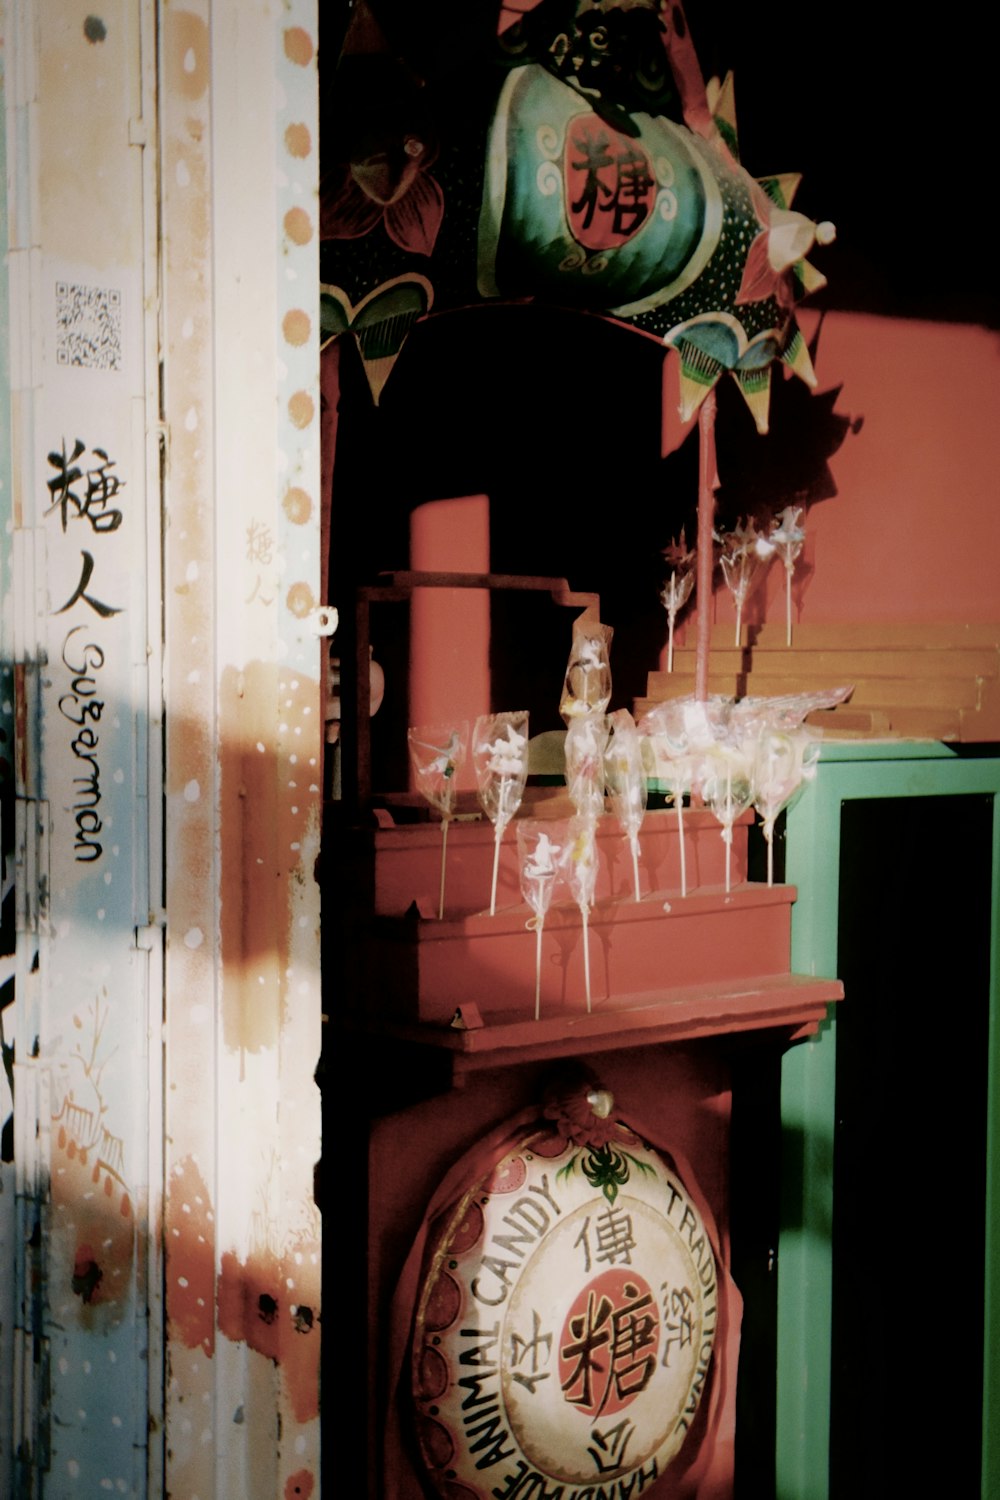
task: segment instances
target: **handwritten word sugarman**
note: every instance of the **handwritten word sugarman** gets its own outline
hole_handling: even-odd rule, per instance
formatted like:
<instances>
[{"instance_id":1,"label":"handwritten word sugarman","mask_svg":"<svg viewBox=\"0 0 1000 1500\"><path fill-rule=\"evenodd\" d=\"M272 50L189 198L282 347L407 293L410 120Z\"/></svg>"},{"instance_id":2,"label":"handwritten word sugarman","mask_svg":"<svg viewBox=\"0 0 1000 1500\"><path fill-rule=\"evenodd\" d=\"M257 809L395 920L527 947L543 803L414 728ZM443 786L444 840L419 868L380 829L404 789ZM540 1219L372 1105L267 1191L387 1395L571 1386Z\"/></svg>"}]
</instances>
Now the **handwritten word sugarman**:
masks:
<instances>
[{"instance_id":1,"label":"handwritten word sugarman","mask_svg":"<svg viewBox=\"0 0 1000 1500\"><path fill-rule=\"evenodd\" d=\"M105 659L103 649L94 641L77 641L76 637L87 630L87 626L77 626L70 630L63 643L62 660L71 675L69 690L63 693L58 702L59 712L77 731L69 744L73 754L80 763L81 774L73 776L74 802L68 810L75 820L74 858L78 862L94 862L101 857L104 848L96 836L102 831L103 822L97 810L102 799L100 763L98 759L99 735L96 726L100 723L105 707L104 701L97 696L97 674L103 666Z\"/></svg>"}]
</instances>

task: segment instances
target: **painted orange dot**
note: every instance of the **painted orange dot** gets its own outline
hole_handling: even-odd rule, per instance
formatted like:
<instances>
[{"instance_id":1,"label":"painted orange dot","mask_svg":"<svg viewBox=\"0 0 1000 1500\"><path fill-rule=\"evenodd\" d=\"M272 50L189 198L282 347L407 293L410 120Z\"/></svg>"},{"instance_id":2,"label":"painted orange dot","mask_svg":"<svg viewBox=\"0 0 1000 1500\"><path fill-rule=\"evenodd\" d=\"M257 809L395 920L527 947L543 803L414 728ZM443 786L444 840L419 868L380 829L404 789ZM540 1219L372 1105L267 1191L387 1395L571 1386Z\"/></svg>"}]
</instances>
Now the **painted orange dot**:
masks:
<instances>
[{"instance_id":1,"label":"painted orange dot","mask_svg":"<svg viewBox=\"0 0 1000 1500\"><path fill-rule=\"evenodd\" d=\"M301 66L307 66L312 59L314 50L311 38L306 30L300 27L294 27L284 30L284 48L286 56L291 62Z\"/></svg>"},{"instance_id":2,"label":"painted orange dot","mask_svg":"<svg viewBox=\"0 0 1000 1500\"><path fill-rule=\"evenodd\" d=\"M288 404L289 417L295 427L303 429L312 422L315 411L315 406L312 398L307 392L299 390L290 397Z\"/></svg>"},{"instance_id":3,"label":"painted orange dot","mask_svg":"<svg viewBox=\"0 0 1000 1500\"><path fill-rule=\"evenodd\" d=\"M308 213L300 207L293 207L286 214L283 222L286 234L293 243L299 245L305 245L311 240L313 233L313 227L311 219Z\"/></svg>"},{"instance_id":4,"label":"painted orange dot","mask_svg":"<svg viewBox=\"0 0 1000 1500\"><path fill-rule=\"evenodd\" d=\"M311 321L308 314L303 309L291 309L286 314L283 320L282 327L285 340L291 345L300 346L306 343L311 331Z\"/></svg>"},{"instance_id":5,"label":"painted orange dot","mask_svg":"<svg viewBox=\"0 0 1000 1500\"><path fill-rule=\"evenodd\" d=\"M306 491L299 487L291 487L286 493L282 502L284 510L289 520L294 524L303 524L307 522L311 514L312 508L312 499Z\"/></svg>"},{"instance_id":6,"label":"painted orange dot","mask_svg":"<svg viewBox=\"0 0 1000 1500\"><path fill-rule=\"evenodd\" d=\"M285 1486L285 1500L309 1500L313 1493L314 1485L314 1475L307 1469L301 1469L289 1477Z\"/></svg>"},{"instance_id":7,"label":"painted orange dot","mask_svg":"<svg viewBox=\"0 0 1000 1500\"><path fill-rule=\"evenodd\" d=\"M299 618L304 618L309 615L315 606L314 596L308 584L304 582L294 583L289 589L286 598L286 604L291 613Z\"/></svg>"},{"instance_id":8,"label":"painted orange dot","mask_svg":"<svg viewBox=\"0 0 1000 1500\"><path fill-rule=\"evenodd\" d=\"M292 123L286 129L284 138L286 149L290 155L297 158L304 158L308 156L312 148L310 130L302 123Z\"/></svg>"}]
</instances>

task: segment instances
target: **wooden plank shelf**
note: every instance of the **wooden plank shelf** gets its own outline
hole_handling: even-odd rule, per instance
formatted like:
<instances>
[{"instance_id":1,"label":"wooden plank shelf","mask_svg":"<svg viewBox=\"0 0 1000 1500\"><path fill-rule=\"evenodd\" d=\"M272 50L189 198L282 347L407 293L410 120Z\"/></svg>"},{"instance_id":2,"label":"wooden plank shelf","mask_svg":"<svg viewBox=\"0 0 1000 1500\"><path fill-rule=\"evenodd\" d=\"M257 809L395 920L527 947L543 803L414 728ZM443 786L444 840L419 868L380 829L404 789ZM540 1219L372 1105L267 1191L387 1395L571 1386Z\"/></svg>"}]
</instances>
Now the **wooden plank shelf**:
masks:
<instances>
[{"instance_id":1,"label":"wooden plank shelf","mask_svg":"<svg viewBox=\"0 0 1000 1500\"><path fill-rule=\"evenodd\" d=\"M453 1084L460 1085L467 1076L507 1065L722 1036L754 1030L782 1029L789 1043L814 1034L828 1013L828 1006L844 996L840 980L787 973L749 977L726 984L702 984L644 994L635 993L605 999L588 1014L494 1021L480 1025L437 1025L350 1019L342 1024L354 1035L367 1035L370 1040L393 1041L447 1057Z\"/></svg>"},{"instance_id":2,"label":"wooden plank shelf","mask_svg":"<svg viewBox=\"0 0 1000 1500\"><path fill-rule=\"evenodd\" d=\"M848 702L810 715L808 721L833 737L924 738L963 743L985 743L1000 740L1000 624L903 624L887 623L795 627L790 648L782 631L772 625L744 627L738 647L731 632L716 628L710 646L708 692L736 698L775 696L853 686ZM697 655L692 645L675 647L673 672L656 671L649 673L646 696L636 700L634 708L637 718L660 702L692 693Z\"/></svg>"}]
</instances>

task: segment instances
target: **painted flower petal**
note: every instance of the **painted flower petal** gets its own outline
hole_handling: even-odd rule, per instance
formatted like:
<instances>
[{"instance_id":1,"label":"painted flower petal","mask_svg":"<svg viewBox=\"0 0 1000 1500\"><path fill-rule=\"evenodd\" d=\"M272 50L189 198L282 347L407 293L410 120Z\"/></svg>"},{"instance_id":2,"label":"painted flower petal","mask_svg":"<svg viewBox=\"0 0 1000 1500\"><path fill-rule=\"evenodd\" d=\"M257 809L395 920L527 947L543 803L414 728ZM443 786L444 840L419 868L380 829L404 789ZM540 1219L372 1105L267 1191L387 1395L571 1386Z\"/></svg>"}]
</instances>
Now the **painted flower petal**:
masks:
<instances>
[{"instance_id":1,"label":"painted flower petal","mask_svg":"<svg viewBox=\"0 0 1000 1500\"><path fill-rule=\"evenodd\" d=\"M320 236L322 240L359 238L366 234L382 219L383 206L374 202L366 195L347 168L339 181L321 185Z\"/></svg>"},{"instance_id":2,"label":"painted flower petal","mask_svg":"<svg viewBox=\"0 0 1000 1500\"><path fill-rule=\"evenodd\" d=\"M425 173L415 178L409 190L402 198L385 209L385 225L388 235L399 247L408 252L431 256L444 214L444 194L434 178Z\"/></svg>"}]
</instances>

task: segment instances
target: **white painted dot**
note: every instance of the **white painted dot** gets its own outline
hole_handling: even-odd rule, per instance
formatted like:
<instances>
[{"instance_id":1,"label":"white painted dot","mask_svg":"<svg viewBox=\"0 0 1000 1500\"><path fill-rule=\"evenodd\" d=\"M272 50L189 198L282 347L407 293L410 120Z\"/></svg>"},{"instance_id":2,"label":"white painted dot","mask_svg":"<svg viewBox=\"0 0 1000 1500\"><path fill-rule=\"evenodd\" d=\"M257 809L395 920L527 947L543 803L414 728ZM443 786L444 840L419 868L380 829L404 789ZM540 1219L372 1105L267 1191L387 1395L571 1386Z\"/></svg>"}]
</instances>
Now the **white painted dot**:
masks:
<instances>
[{"instance_id":1,"label":"white painted dot","mask_svg":"<svg viewBox=\"0 0 1000 1500\"><path fill-rule=\"evenodd\" d=\"M124 770L118 767L113 774L113 780L116 784L120 785L124 783L125 775Z\"/></svg>"},{"instance_id":2,"label":"white painted dot","mask_svg":"<svg viewBox=\"0 0 1000 1500\"><path fill-rule=\"evenodd\" d=\"M106 871L103 877L105 885L110 885L112 882L112 875L110 871Z\"/></svg>"},{"instance_id":3,"label":"white painted dot","mask_svg":"<svg viewBox=\"0 0 1000 1500\"><path fill-rule=\"evenodd\" d=\"M289 780L288 785L289 789L297 789L297 782L293 780Z\"/></svg>"},{"instance_id":4,"label":"white painted dot","mask_svg":"<svg viewBox=\"0 0 1000 1500\"><path fill-rule=\"evenodd\" d=\"M186 680L189 684L194 685L199 684L201 676L199 669L193 669L188 675Z\"/></svg>"},{"instance_id":5,"label":"white painted dot","mask_svg":"<svg viewBox=\"0 0 1000 1500\"><path fill-rule=\"evenodd\" d=\"M306 1451L306 1439L304 1434L300 1434L296 1436L294 1447L296 1453L300 1455Z\"/></svg>"},{"instance_id":6,"label":"white painted dot","mask_svg":"<svg viewBox=\"0 0 1000 1500\"><path fill-rule=\"evenodd\" d=\"M205 936L199 927L195 926L188 930L184 937L184 942L187 947L191 949L196 949L201 946Z\"/></svg>"},{"instance_id":7,"label":"white painted dot","mask_svg":"<svg viewBox=\"0 0 1000 1500\"><path fill-rule=\"evenodd\" d=\"M80 1466L77 1460L72 1459L67 1462L67 1472L71 1478L75 1478L79 1477L80 1471Z\"/></svg>"},{"instance_id":8,"label":"white painted dot","mask_svg":"<svg viewBox=\"0 0 1000 1500\"><path fill-rule=\"evenodd\" d=\"M193 48L188 48L184 55L183 66L185 72L191 74L196 70L197 64L196 54Z\"/></svg>"},{"instance_id":9,"label":"white painted dot","mask_svg":"<svg viewBox=\"0 0 1000 1500\"><path fill-rule=\"evenodd\" d=\"M295 726L294 731L295 735L301 735L302 729L301 731L301 726Z\"/></svg>"},{"instance_id":10,"label":"white painted dot","mask_svg":"<svg viewBox=\"0 0 1000 1500\"><path fill-rule=\"evenodd\" d=\"M106 1491L113 1490L114 1487L113 1482L109 1477L103 1477L100 1481L100 1488Z\"/></svg>"},{"instance_id":11,"label":"white painted dot","mask_svg":"<svg viewBox=\"0 0 1000 1500\"><path fill-rule=\"evenodd\" d=\"M289 847L293 851L297 851L301 849L301 844L297 841L292 841Z\"/></svg>"},{"instance_id":12,"label":"white painted dot","mask_svg":"<svg viewBox=\"0 0 1000 1500\"><path fill-rule=\"evenodd\" d=\"M309 787L309 791L312 793L318 793L319 789L318 785L312 782Z\"/></svg>"},{"instance_id":13,"label":"white painted dot","mask_svg":"<svg viewBox=\"0 0 1000 1500\"><path fill-rule=\"evenodd\" d=\"M182 1288L187 1288L189 1284L189 1279L181 1275L178 1279L178 1285Z\"/></svg>"},{"instance_id":14,"label":"white painted dot","mask_svg":"<svg viewBox=\"0 0 1000 1500\"><path fill-rule=\"evenodd\" d=\"M193 1004L188 1011L188 1019L191 1024L199 1026L206 1024L210 1017L210 1012L209 1007L203 1004Z\"/></svg>"},{"instance_id":15,"label":"white painted dot","mask_svg":"<svg viewBox=\"0 0 1000 1500\"><path fill-rule=\"evenodd\" d=\"M212 1442L213 1438L213 1433L211 1428L206 1428L202 1431L200 1440L203 1445L206 1445Z\"/></svg>"},{"instance_id":16,"label":"white painted dot","mask_svg":"<svg viewBox=\"0 0 1000 1500\"><path fill-rule=\"evenodd\" d=\"M300 916L298 920L298 925L303 928L307 926L309 919L305 916Z\"/></svg>"},{"instance_id":17,"label":"white painted dot","mask_svg":"<svg viewBox=\"0 0 1000 1500\"><path fill-rule=\"evenodd\" d=\"M122 1425L122 1419L117 1415L113 1415L111 1419L113 1427L120 1428Z\"/></svg>"},{"instance_id":18,"label":"white painted dot","mask_svg":"<svg viewBox=\"0 0 1000 1500\"><path fill-rule=\"evenodd\" d=\"M299 810L298 805L292 805L291 810L292 815L298 814Z\"/></svg>"},{"instance_id":19,"label":"white painted dot","mask_svg":"<svg viewBox=\"0 0 1000 1500\"><path fill-rule=\"evenodd\" d=\"M88 1360L83 1361L83 1370L85 1374L89 1375L92 1370L92 1363Z\"/></svg>"},{"instance_id":20,"label":"white painted dot","mask_svg":"<svg viewBox=\"0 0 1000 1500\"><path fill-rule=\"evenodd\" d=\"M263 742L258 741L256 744L256 748L259 753L265 753L266 747Z\"/></svg>"},{"instance_id":21,"label":"white painted dot","mask_svg":"<svg viewBox=\"0 0 1000 1500\"><path fill-rule=\"evenodd\" d=\"M315 767L317 763L315 756L309 759L309 765Z\"/></svg>"},{"instance_id":22,"label":"white painted dot","mask_svg":"<svg viewBox=\"0 0 1000 1500\"><path fill-rule=\"evenodd\" d=\"M182 158L178 160L176 171L176 179L179 186L183 188L187 187L190 183L190 172L186 161Z\"/></svg>"},{"instance_id":23,"label":"white painted dot","mask_svg":"<svg viewBox=\"0 0 1000 1500\"><path fill-rule=\"evenodd\" d=\"M303 706L302 711L304 715L310 714L311 710L311 706L307 704Z\"/></svg>"},{"instance_id":24,"label":"white painted dot","mask_svg":"<svg viewBox=\"0 0 1000 1500\"><path fill-rule=\"evenodd\" d=\"M299 686L299 682L297 679L293 679L290 685L292 690L297 690Z\"/></svg>"},{"instance_id":25,"label":"white painted dot","mask_svg":"<svg viewBox=\"0 0 1000 1500\"><path fill-rule=\"evenodd\" d=\"M106 917L106 913L105 909L101 908L97 910L97 917L99 921L103 921Z\"/></svg>"},{"instance_id":26,"label":"white painted dot","mask_svg":"<svg viewBox=\"0 0 1000 1500\"><path fill-rule=\"evenodd\" d=\"M194 330L194 325L193 320L189 315L184 321L182 325L181 334L184 339L189 339L193 336Z\"/></svg>"},{"instance_id":27,"label":"white painted dot","mask_svg":"<svg viewBox=\"0 0 1000 1500\"><path fill-rule=\"evenodd\" d=\"M113 1350L108 1350L108 1358L109 1362L113 1364L117 1363L117 1353Z\"/></svg>"},{"instance_id":28,"label":"white painted dot","mask_svg":"<svg viewBox=\"0 0 1000 1500\"><path fill-rule=\"evenodd\" d=\"M85 1410L80 1407L77 1412L77 1417L80 1422L85 1422L87 1418L87 1414Z\"/></svg>"},{"instance_id":29,"label":"white painted dot","mask_svg":"<svg viewBox=\"0 0 1000 1500\"><path fill-rule=\"evenodd\" d=\"M293 765L297 763L297 755L291 754L289 757L289 762Z\"/></svg>"},{"instance_id":30,"label":"white painted dot","mask_svg":"<svg viewBox=\"0 0 1000 1500\"><path fill-rule=\"evenodd\" d=\"M288 727L287 723L283 722L279 725L279 732L283 733L287 732Z\"/></svg>"},{"instance_id":31,"label":"white painted dot","mask_svg":"<svg viewBox=\"0 0 1000 1500\"><path fill-rule=\"evenodd\" d=\"M198 415L195 406L189 407L184 419L184 427L188 432L192 432L196 430L198 426Z\"/></svg>"},{"instance_id":32,"label":"white painted dot","mask_svg":"<svg viewBox=\"0 0 1000 1500\"><path fill-rule=\"evenodd\" d=\"M61 1374L65 1376L68 1372L69 1368L69 1362L63 1355L58 1362L58 1367Z\"/></svg>"},{"instance_id":33,"label":"white painted dot","mask_svg":"<svg viewBox=\"0 0 1000 1500\"><path fill-rule=\"evenodd\" d=\"M185 785L184 792L184 797L187 802L193 803L199 800L200 796L200 787L199 783L196 779L192 779Z\"/></svg>"},{"instance_id":34,"label":"white painted dot","mask_svg":"<svg viewBox=\"0 0 1000 1500\"><path fill-rule=\"evenodd\" d=\"M185 572L185 578L188 583L192 583L198 580L199 574L199 566L197 560L192 560L187 565Z\"/></svg>"}]
</instances>

